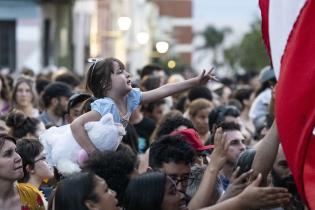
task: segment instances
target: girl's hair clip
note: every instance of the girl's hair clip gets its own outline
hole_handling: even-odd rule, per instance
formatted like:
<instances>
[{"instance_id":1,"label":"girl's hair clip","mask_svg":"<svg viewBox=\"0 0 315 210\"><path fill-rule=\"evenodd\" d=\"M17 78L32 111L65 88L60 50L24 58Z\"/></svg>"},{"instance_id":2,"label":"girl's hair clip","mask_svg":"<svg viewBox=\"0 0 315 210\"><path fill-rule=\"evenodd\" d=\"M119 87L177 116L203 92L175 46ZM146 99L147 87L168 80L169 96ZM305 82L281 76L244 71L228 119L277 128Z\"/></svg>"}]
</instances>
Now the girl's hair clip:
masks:
<instances>
[{"instance_id":1,"label":"girl's hair clip","mask_svg":"<svg viewBox=\"0 0 315 210\"><path fill-rule=\"evenodd\" d=\"M88 63L92 63L91 68L90 66L91 70L91 71L89 75L90 75L89 77L90 79L88 80L92 82L92 76L94 72L96 66L98 62L102 60L102 58L88 58L87 61Z\"/></svg>"},{"instance_id":2,"label":"girl's hair clip","mask_svg":"<svg viewBox=\"0 0 315 210\"><path fill-rule=\"evenodd\" d=\"M88 58L87 61L88 63L92 63L92 72L91 70L92 74L98 62L102 60L102 58Z\"/></svg>"},{"instance_id":3,"label":"girl's hair clip","mask_svg":"<svg viewBox=\"0 0 315 210\"><path fill-rule=\"evenodd\" d=\"M89 63L96 63L101 60L103 59L101 58L88 58L87 61Z\"/></svg>"}]
</instances>

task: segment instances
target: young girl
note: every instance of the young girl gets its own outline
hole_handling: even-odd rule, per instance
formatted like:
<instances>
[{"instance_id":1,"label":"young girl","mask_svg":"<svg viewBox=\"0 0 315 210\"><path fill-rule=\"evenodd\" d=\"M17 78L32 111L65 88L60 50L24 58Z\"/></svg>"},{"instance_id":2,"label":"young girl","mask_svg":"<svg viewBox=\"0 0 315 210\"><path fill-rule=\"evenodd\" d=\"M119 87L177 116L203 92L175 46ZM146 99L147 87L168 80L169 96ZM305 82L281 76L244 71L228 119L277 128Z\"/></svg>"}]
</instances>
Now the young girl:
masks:
<instances>
[{"instance_id":1,"label":"young girl","mask_svg":"<svg viewBox=\"0 0 315 210\"><path fill-rule=\"evenodd\" d=\"M91 111L88 112L82 115L72 122L70 126L74 137L80 146L90 155L96 149L89 138L84 128L84 124L88 122L100 120L102 116L108 113L112 114L115 122L122 123L125 128L131 115L140 104L141 103L149 103L188 89L198 85L204 85L211 79L216 79L212 73L214 69L212 69L207 72L205 70L197 77L181 82L165 85L153 90L142 92L138 89L133 89L131 86L131 81L130 74L126 71L123 63L119 60L115 58L107 58L95 62L88 71L86 87L98 99L91 104Z\"/></svg>"}]
</instances>

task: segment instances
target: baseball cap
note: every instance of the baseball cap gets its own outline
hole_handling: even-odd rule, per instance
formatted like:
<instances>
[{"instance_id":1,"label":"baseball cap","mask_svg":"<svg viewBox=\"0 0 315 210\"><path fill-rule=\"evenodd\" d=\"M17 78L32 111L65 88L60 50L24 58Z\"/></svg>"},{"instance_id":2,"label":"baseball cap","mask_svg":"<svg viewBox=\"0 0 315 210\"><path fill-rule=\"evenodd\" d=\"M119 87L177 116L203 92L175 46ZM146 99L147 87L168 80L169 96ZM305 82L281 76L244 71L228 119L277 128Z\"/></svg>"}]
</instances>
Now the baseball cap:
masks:
<instances>
[{"instance_id":1,"label":"baseball cap","mask_svg":"<svg viewBox=\"0 0 315 210\"><path fill-rule=\"evenodd\" d=\"M169 135L181 135L185 137L184 140L192 146L196 151L200 152L214 148L214 145L204 145L203 146L202 141L199 135L196 131L195 129L189 128L188 129L184 129L176 131L174 131Z\"/></svg>"},{"instance_id":2,"label":"baseball cap","mask_svg":"<svg viewBox=\"0 0 315 210\"><path fill-rule=\"evenodd\" d=\"M269 66L265 66L267 67L264 67L261 71L259 75L259 79L261 83L263 83L271 79L275 78L275 75L274 70Z\"/></svg>"}]
</instances>

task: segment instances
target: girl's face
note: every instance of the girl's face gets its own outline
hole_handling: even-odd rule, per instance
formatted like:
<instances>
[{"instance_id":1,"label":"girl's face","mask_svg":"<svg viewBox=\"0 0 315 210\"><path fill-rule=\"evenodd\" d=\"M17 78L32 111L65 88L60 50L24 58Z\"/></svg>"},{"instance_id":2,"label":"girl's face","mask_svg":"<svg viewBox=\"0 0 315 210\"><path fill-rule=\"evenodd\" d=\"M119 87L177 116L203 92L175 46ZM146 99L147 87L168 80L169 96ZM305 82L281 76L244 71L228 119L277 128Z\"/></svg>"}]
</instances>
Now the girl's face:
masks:
<instances>
[{"instance_id":1,"label":"girl's face","mask_svg":"<svg viewBox=\"0 0 315 210\"><path fill-rule=\"evenodd\" d=\"M19 179L23 177L23 170L22 161L20 156L16 151L16 146L13 142L6 140L0 150L0 179L3 180L9 180L14 181Z\"/></svg>"},{"instance_id":2,"label":"girl's face","mask_svg":"<svg viewBox=\"0 0 315 210\"><path fill-rule=\"evenodd\" d=\"M31 103L32 105L33 96L32 91L28 84L24 82L23 82L18 85L16 93L16 101L17 105L22 107L29 106Z\"/></svg>"},{"instance_id":3,"label":"girl's face","mask_svg":"<svg viewBox=\"0 0 315 210\"><path fill-rule=\"evenodd\" d=\"M116 198L116 192L109 189L107 184L104 179L103 179L96 175L95 178L96 185L94 191L97 196L99 199L100 200L96 203L94 203L95 209L104 210L116 210L120 209L116 206L118 202Z\"/></svg>"},{"instance_id":4,"label":"girl's face","mask_svg":"<svg viewBox=\"0 0 315 210\"><path fill-rule=\"evenodd\" d=\"M171 179L172 178L167 177L164 196L162 204L162 210L178 210L182 209L181 206L181 195L179 191L177 190L176 185Z\"/></svg>"},{"instance_id":5,"label":"girl's face","mask_svg":"<svg viewBox=\"0 0 315 210\"><path fill-rule=\"evenodd\" d=\"M34 175L39 178L43 180L46 179L53 178L54 175L52 167L50 167L46 161L46 160L43 150L39 155L35 157L34 162L33 175Z\"/></svg>"},{"instance_id":6,"label":"girl's face","mask_svg":"<svg viewBox=\"0 0 315 210\"><path fill-rule=\"evenodd\" d=\"M199 110L195 116L191 118L192 121L194 126L197 130L200 135L204 135L208 133L209 132L208 117L209 114L211 110L210 108L207 108Z\"/></svg>"},{"instance_id":7,"label":"girl's face","mask_svg":"<svg viewBox=\"0 0 315 210\"><path fill-rule=\"evenodd\" d=\"M125 94L129 92L132 89L131 84L130 75L125 69L121 69L119 65L115 60L113 63L114 72L111 75L111 82L112 87L110 91L112 90L116 92L117 95L117 93L121 93Z\"/></svg>"}]
</instances>

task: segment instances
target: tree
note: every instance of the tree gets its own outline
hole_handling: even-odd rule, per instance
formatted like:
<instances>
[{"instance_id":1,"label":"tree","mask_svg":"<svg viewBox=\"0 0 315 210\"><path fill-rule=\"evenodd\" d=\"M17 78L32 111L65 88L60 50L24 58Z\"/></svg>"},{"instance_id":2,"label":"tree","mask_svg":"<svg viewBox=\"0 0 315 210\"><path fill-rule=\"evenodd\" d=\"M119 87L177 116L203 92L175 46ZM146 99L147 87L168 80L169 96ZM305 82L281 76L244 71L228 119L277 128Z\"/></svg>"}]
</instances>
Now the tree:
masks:
<instances>
[{"instance_id":1,"label":"tree","mask_svg":"<svg viewBox=\"0 0 315 210\"><path fill-rule=\"evenodd\" d=\"M232 69L237 69L237 67L241 67L247 71L257 73L260 69L269 64L269 58L267 55L263 42L261 32L261 24L260 20L255 20L251 25L250 31L244 35L240 42L232 46L224 51L224 57L226 62L230 65Z\"/></svg>"},{"instance_id":2,"label":"tree","mask_svg":"<svg viewBox=\"0 0 315 210\"><path fill-rule=\"evenodd\" d=\"M205 41L203 45L197 48L199 50L212 50L213 54L213 61L212 59L213 65L218 65L217 56L217 51L219 46L223 43L225 36L226 35L232 32L230 28L226 28L218 29L215 27L211 25L210 25L206 27L204 31L199 34L202 35Z\"/></svg>"}]
</instances>

